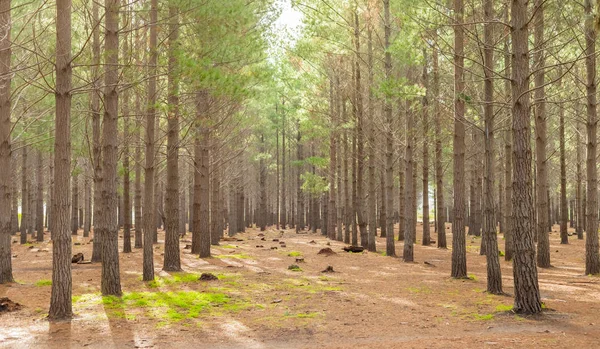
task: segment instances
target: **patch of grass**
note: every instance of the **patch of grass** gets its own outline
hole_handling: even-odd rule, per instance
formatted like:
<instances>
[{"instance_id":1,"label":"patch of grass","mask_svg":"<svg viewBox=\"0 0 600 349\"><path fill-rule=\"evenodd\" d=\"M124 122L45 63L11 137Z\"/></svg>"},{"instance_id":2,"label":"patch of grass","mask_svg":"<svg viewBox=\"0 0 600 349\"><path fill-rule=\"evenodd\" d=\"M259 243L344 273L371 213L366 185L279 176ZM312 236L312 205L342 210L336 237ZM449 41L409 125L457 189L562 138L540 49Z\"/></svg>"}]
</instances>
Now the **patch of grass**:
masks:
<instances>
[{"instance_id":1,"label":"patch of grass","mask_svg":"<svg viewBox=\"0 0 600 349\"><path fill-rule=\"evenodd\" d=\"M300 272L303 270L297 265L290 265L288 268L288 270L290 270L294 272Z\"/></svg>"},{"instance_id":2,"label":"patch of grass","mask_svg":"<svg viewBox=\"0 0 600 349\"><path fill-rule=\"evenodd\" d=\"M221 255L217 255L213 256L214 258L223 259L229 258L236 259L251 259L251 257L245 254L241 253L237 254L233 254Z\"/></svg>"},{"instance_id":3,"label":"patch of grass","mask_svg":"<svg viewBox=\"0 0 600 349\"><path fill-rule=\"evenodd\" d=\"M298 251L292 251L287 254L287 255L291 257L298 257L302 256L302 253Z\"/></svg>"},{"instance_id":4,"label":"patch of grass","mask_svg":"<svg viewBox=\"0 0 600 349\"><path fill-rule=\"evenodd\" d=\"M501 250L499 250L499 255L500 257L504 257L505 256L505 252Z\"/></svg>"},{"instance_id":5,"label":"patch of grass","mask_svg":"<svg viewBox=\"0 0 600 349\"><path fill-rule=\"evenodd\" d=\"M420 287L416 286L418 287L408 287L407 290L411 293L420 293L427 294L431 293L431 289L430 288L426 286Z\"/></svg>"},{"instance_id":6,"label":"patch of grass","mask_svg":"<svg viewBox=\"0 0 600 349\"><path fill-rule=\"evenodd\" d=\"M298 313L294 314L287 312L284 315L284 316L289 318L289 317L305 319L308 318L314 318L320 315L323 315L319 312L307 312L309 311L302 313Z\"/></svg>"},{"instance_id":7,"label":"patch of grass","mask_svg":"<svg viewBox=\"0 0 600 349\"><path fill-rule=\"evenodd\" d=\"M496 312L507 312L512 310L513 308L513 306L512 305L508 305L500 304L496 306L495 309Z\"/></svg>"},{"instance_id":8,"label":"patch of grass","mask_svg":"<svg viewBox=\"0 0 600 349\"><path fill-rule=\"evenodd\" d=\"M150 288L156 288L173 285L184 284L190 283L197 282L200 276L199 274L193 273L174 273L169 277L155 277L155 279L146 283L146 286Z\"/></svg>"},{"instance_id":9,"label":"patch of grass","mask_svg":"<svg viewBox=\"0 0 600 349\"><path fill-rule=\"evenodd\" d=\"M227 245L222 245L218 246L221 248L228 249L234 249L239 247L229 244L225 244Z\"/></svg>"},{"instance_id":10,"label":"patch of grass","mask_svg":"<svg viewBox=\"0 0 600 349\"><path fill-rule=\"evenodd\" d=\"M468 279L475 281L478 281L478 278L473 274L469 274L468 277Z\"/></svg>"},{"instance_id":11,"label":"patch of grass","mask_svg":"<svg viewBox=\"0 0 600 349\"><path fill-rule=\"evenodd\" d=\"M494 316L493 314L473 314L473 317L475 320L482 321L492 320Z\"/></svg>"},{"instance_id":12,"label":"patch of grass","mask_svg":"<svg viewBox=\"0 0 600 349\"><path fill-rule=\"evenodd\" d=\"M387 255L386 251L381 251L377 253L380 254L382 256L387 256Z\"/></svg>"},{"instance_id":13,"label":"patch of grass","mask_svg":"<svg viewBox=\"0 0 600 349\"><path fill-rule=\"evenodd\" d=\"M44 279L43 279L35 282L35 286L39 287L46 286L51 286L52 284L52 280Z\"/></svg>"}]
</instances>

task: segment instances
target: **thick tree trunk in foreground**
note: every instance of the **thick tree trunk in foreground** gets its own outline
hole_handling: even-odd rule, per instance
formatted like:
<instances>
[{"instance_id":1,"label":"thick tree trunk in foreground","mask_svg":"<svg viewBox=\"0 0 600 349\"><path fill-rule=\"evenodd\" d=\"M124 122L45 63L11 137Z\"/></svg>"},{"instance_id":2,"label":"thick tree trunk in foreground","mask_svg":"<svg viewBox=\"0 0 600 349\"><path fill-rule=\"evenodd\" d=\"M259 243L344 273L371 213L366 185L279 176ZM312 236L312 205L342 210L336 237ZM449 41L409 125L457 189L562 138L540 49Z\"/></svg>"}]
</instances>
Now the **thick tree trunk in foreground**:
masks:
<instances>
[{"instance_id":1,"label":"thick tree trunk in foreground","mask_svg":"<svg viewBox=\"0 0 600 349\"><path fill-rule=\"evenodd\" d=\"M10 134L11 128L11 101L10 97L11 91L10 87L11 83L10 64L11 66L11 45L10 40L11 18L11 0L0 1L0 284L13 282L11 255L11 235L15 232L13 225L11 211L11 204L12 186L14 180L12 170L11 138Z\"/></svg>"},{"instance_id":2,"label":"thick tree trunk in foreground","mask_svg":"<svg viewBox=\"0 0 600 349\"><path fill-rule=\"evenodd\" d=\"M71 65L71 0L56 0L57 17L56 24L56 76L55 99L56 108L54 149L55 153L54 194L53 222L54 233L53 231L52 287L49 313L48 317L52 320L63 320L72 318L72 310L71 237L69 230L69 186L71 166L70 131L71 85L72 70Z\"/></svg>"},{"instance_id":3,"label":"thick tree trunk in foreground","mask_svg":"<svg viewBox=\"0 0 600 349\"><path fill-rule=\"evenodd\" d=\"M192 239L192 253L199 254L200 258L210 257L209 191L210 180L209 175L209 153L210 139L209 123L208 91L201 91L197 93L197 118L195 148L195 162L196 170L194 180L194 205L195 213L194 229ZM239 221L237 226L240 227ZM239 208L243 210L243 207Z\"/></svg>"},{"instance_id":4,"label":"thick tree trunk in foreground","mask_svg":"<svg viewBox=\"0 0 600 349\"><path fill-rule=\"evenodd\" d=\"M533 314L541 312L541 302L538 283L538 277L535 258L535 250L531 217L532 209L532 183L530 115L529 68L528 21L527 0L513 0L511 7L512 26L511 30L512 46L512 91L513 101L512 105L513 119L513 158L514 170L513 189L514 257L513 261L514 289L515 294L514 311L518 313Z\"/></svg>"},{"instance_id":5,"label":"thick tree trunk in foreground","mask_svg":"<svg viewBox=\"0 0 600 349\"><path fill-rule=\"evenodd\" d=\"M368 191L369 195L367 212L368 230L368 251L376 252L377 220L376 211L377 205L377 201L375 163L375 150L376 146L375 141L376 132L375 125L375 120L373 120L374 110L373 92L372 91L374 83L373 60L373 47L372 32L373 30L372 21L369 21L367 30L368 40L368 92L367 105L368 139L368 152L369 156L368 163Z\"/></svg>"}]
</instances>

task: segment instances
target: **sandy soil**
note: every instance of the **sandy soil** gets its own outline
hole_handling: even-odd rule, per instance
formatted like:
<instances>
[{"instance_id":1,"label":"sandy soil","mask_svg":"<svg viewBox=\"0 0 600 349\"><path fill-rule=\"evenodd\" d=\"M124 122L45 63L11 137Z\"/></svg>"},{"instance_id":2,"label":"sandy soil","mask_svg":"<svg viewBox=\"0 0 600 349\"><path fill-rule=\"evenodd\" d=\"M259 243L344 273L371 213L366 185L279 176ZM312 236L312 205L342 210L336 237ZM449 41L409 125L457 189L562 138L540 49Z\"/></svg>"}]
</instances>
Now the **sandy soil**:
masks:
<instances>
[{"instance_id":1,"label":"sandy soil","mask_svg":"<svg viewBox=\"0 0 600 349\"><path fill-rule=\"evenodd\" d=\"M169 303L153 303L149 306L134 301L114 302L104 300L99 296L100 264L73 264L75 318L72 322L53 324L46 320L51 288L45 281L51 278L51 248L47 242L27 245L13 244L15 284L0 287L0 295L24 305L20 311L0 314L0 347L9 348L374 348L589 348L598 346L600 335L597 324L600 311L600 278L584 276L584 241L572 236L569 245L560 245L557 231L551 234L552 268L539 271L540 288L547 310L539 317L520 317L510 312L511 296L486 295L485 258L479 255L479 238L467 238L469 280L450 279L450 251L416 245L414 263L409 263L377 253L348 253L341 251L344 244L328 240L320 235L268 230L262 241L256 228L236 237L244 241L224 241L211 252L219 258L200 259L183 248L189 243L190 235L181 239L182 263L186 273L210 272L220 276L218 281L197 281L194 275L161 273L163 243L155 245L155 263L158 282L150 286L141 281L141 249L120 256L123 291L126 295L148 297L159 291L170 297ZM225 295L225 303L211 301L192 316L187 304L172 305L176 295L194 295L198 292ZM80 235L74 238L73 253L81 252L89 259L92 245ZM512 293L512 265L502 260L504 291ZM337 253L331 256L317 255L319 249L331 247ZM377 238L378 250L385 250L385 239ZM298 264L300 271L288 270L289 264ZM332 266L336 273L321 273L328 266ZM402 254L402 243L396 243L397 255ZM296 262L296 258L304 258L304 262ZM450 229L446 236L451 243Z\"/></svg>"}]
</instances>

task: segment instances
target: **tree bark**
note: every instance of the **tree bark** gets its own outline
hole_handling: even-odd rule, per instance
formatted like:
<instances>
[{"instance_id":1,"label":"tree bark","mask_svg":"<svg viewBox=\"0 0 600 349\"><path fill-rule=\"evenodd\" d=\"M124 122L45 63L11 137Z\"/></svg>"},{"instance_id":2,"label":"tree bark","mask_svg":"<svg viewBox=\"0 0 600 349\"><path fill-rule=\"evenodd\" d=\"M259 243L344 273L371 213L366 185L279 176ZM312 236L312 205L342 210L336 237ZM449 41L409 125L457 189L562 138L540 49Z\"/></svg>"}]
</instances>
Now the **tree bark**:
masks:
<instances>
[{"instance_id":1,"label":"tree bark","mask_svg":"<svg viewBox=\"0 0 600 349\"><path fill-rule=\"evenodd\" d=\"M14 195L13 189L13 161L11 152L11 100L10 96L11 92L11 38L10 34L11 26L11 1L8 0L0 2L0 284L14 282L12 272L11 235L15 232L12 219L11 210L11 195Z\"/></svg>"},{"instance_id":2,"label":"tree bark","mask_svg":"<svg viewBox=\"0 0 600 349\"><path fill-rule=\"evenodd\" d=\"M532 211L532 192L530 114L529 67L528 28L528 0L513 0L511 6L512 25L511 29L512 53L512 78L513 146L513 158L514 172L513 187L514 247L513 269L515 298L514 309L516 313L534 314L542 311L541 305L535 256L531 215Z\"/></svg>"},{"instance_id":3,"label":"tree bark","mask_svg":"<svg viewBox=\"0 0 600 349\"><path fill-rule=\"evenodd\" d=\"M43 195L44 189L43 160L41 151L37 150L37 172L36 176L37 186L36 213L36 223L37 241L41 243L44 239L44 199ZM2 224L0 221L0 226ZM10 169L10 166L7 167ZM1 186L0 191L1 193ZM1 159L0 162L1 165Z\"/></svg>"},{"instance_id":4,"label":"tree bark","mask_svg":"<svg viewBox=\"0 0 600 349\"><path fill-rule=\"evenodd\" d=\"M438 51L437 47L434 47L432 56L433 64L433 81L432 92L434 100L435 146L435 168L436 190L436 215L437 237L437 248L447 249L447 245L445 227L446 218L445 213L443 171L442 159L443 157L441 136L441 119L442 117L440 107L440 79L439 68ZM437 33L435 39L437 39Z\"/></svg>"},{"instance_id":5,"label":"tree bark","mask_svg":"<svg viewBox=\"0 0 600 349\"><path fill-rule=\"evenodd\" d=\"M90 97L92 120L92 154L94 170L93 179L93 191L94 195L93 210L93 248L91 262L101 262L102 258L102 237L97 230L102 208L101 194L102 180L101 135L100 100L99 74L100 64L100 33L99 4L97 1L92 1L92 20L94 26L92 30L92 67L93 89Z\"/></svg>"},{"instance_id":6,"label":"tree bark","mask_svg":"<svg viewBox=\"0 0 600 349\"><path fill-rule=\"evenodd\" d=\"M180 182L179 173L179 90L178 63L177 54L179 30L179 13L178 8L174 5L169 5L169 12L168 63L168 101L169 106L168 119L167 144L167 182L165 206L165 245L163 265L163 270L168 271L181 271L179 243L179 227L180 219L179 210L184 208L179 206L179 186Z\"/></svg>"},{"instance_id":7,"label":"tree bark","mask_svg":"<svg viewBox=\"0 0 600 349\"><path fill-rule=\"evenodd\" d=\"M464 95L465 91L464 72L464 30L463 26L464 12L463 0L454 0L455 23L454 30L455 49L454 56L454 82L455 86L454 105L454 167L453 171L454 201L454 209L452 229L453 238L452 249L452 265L451 276L455 278L467 278L466 251L465 226L464 216L465 214L465 174L464 170L465 164L465 106Z\"/></svg>"},{"instance_id":8,"label":"tree bark","mask_svg":"<svg viewBox=\"0 0 600 349\"><path fill-rule=\"evenodd\" d=\"M426 49L423 49L424 59L424 63L422 79L426 92L422 100L422 106L423 108L422 113L423 135L423 165L422 184L423 182L422 191L422 198L423 202L422 206L423 210L423 234L422 245L429 246L431 242L429 212L429 92L430 94L427 67L427 53Z\"/></svg>"},{"instance_id":9,"label":"tree bark","mask_svg":"<svg viewBox=\"0 0 600 349\"><path fill-rule=\"evenodd\" d=\"M382 199L386 206L386 221L381 223L386 225L386 256L396 257L394 235L393 204L393 173L394 169L393 164L393 122L391 96L385 96L384 105L384 114L387 128L385 136L386 140L385 161L385 191ZM384 63L385 79L389 81L392 77L392 67L391 52L389 51L391 34L390 0L383 0L384 10L384 40L385 54ZM404 261L412 261L412 244L405 242L404 251Z\"/></svg>"},{"instance_id":10,"label":"tree bark","mask_svg":"<svg viewBox=\"0 0 600 349\"><path fill-rule=\"evenodd\" d=\"M538 266L546 268L550 266L549 237L546 222L548 220L547 213L547 208L548 202L545 194L548 189L547 156L546 155L547 137L545 91L544 87L545 83L545 73L544 69L545 62L543 45L544 45L544 0L536 0L535 5L537 10L534 20L534 36L536 49L534 55L534 65L536 69L534 76L536 90L534 94L535 112L536 148L536 165L537 173L536 180L538 216L537 233L537 262Z\"/></svg>"},{"instance_id":11,"label":"tree bark","mask_svg":"<svg viewBox=\"0 0 600 349\"><path fill-rule=\"evenodd\" d=\"M485 173L484 178L485 185L483 239L487 242L485 244L487 268L487 292L494 294L502 294L502 280L497 241L496 223L494 211L494 194L493 190L494 178L494 107L493 72L494 60L493 53L494 48L493 13L493 0L484 0L484 14L486 22L484 29L484 38L485 42L484 51L484 97L485 101L484 110Z\"/></svg>"},{"instance_id":12,"label":"tree bark","mask_svg":"<svg viewBox=\"0 0 600 349\"><path fill-rule=\"evenodd\" d=\"M118 86L119 78L118 61L119 55L118 46L119 0L105 0L105 73L104 106L102 149L102 174L103 178L102 197L102 213L100 217L99 232L102 237L102 264L101 291L103 295L113 295L118 296L122 295L120 280L118 244L118 223L117 208L118 202L116 181L117 177L118 142L116 136L118 132Z\"/></svg>"},{"instance_id":13,"label":"tree bark","mask_svg":"<svg viewBox=\"0 0 600 349\"><path fill-rule=\"evenodd\" d=\"M29 211L28 196L28 192L27 171L28 173L27 164L27 145L24 145L22 149L21 183L21 211L20 234L20 244L24 244L27 243L27 231L29 218L28 215ZM68 194L68 188L67 190L67 196Z\"/></svg>"},{"instance_id":14,"label":"tree bark","mask_svg":"<svg viewBox=\"0 0 600 349\"><path fill-rule=\"evenodd\" d=\"M148 99L146 113L145 160L144 205L143 211L144 219L143 256L143 281L149 281L154 280L154 271L153 248L154 232L156 227L155 218L155 202L154 198L155 164L155 106L157 97L156 86L157 61L158 57L157 44L157 14L158 0L151 0L150 11L150 27L148 79Z\"/></svg>"},{"instance_id":15,"label":"tree bark","mask_svg":"<svg viewBox=\"0 0 600 349\"><path fill-rule=\"evenodd\" d=\"M595 45L597 34L592 20L593 16L593 12L591 0L585 0L586 24L586 63L587 81L586 85L587 95L587 151L586 168L587 180L586 243L586 260L585 275L594 274L600 274L600 262L598 232L598 188L596 155L597 151L597 98L596 94L597 90L596 79L596 54Z\"/></svg>"},{"instance_id":16,"label":"tree bark","mask_svg":"<svg viewBox=\"0 0 600 349\"><path fill-rule=\"evenodd\" d=\"M54 192L53 225L54 230L53 234L52 284L49 314L49 320L63 320L70 319L72 314L71 236L69 232L69 211L70 207L69 192L69 186L71 166L70 131L71 83L72 72L71 63L71 0L56 0L57 17L56 24L56 73L55 102L56 109L54 150L55 154Z\"/></svg>"}]
</instances>

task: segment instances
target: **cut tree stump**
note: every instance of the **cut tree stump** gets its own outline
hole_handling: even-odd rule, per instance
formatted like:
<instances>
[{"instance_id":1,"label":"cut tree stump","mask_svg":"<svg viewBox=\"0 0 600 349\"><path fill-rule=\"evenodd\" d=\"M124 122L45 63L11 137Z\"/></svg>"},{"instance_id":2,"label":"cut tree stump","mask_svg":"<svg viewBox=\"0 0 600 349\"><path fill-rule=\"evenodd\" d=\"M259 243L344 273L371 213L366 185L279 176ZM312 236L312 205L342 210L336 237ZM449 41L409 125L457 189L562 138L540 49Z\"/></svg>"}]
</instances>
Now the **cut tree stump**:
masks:
<instances>
[{"instance_id":1,"label":"cut tree stump","mask_svg":"<svg viewBox=\"0 0 600 349\"><path fill-rule=\"evenodd\" d=\"M21 309L23 307L18 303L12 302L9 298L5 297L1 297L3 298L0 298L0 313L11 312L13 312Z\"/></svg>"},{"instance_id":2,"label":"cut tree stump","mask_svg":"<svg viewBox=\"0 0 600 349\"><path fill-rule=\"evenodd\" d=\"M199 276L199 280L204 281L214 281L218 280L218 277L211 273L202 273L200 277Z\"/></svg>"},{"instance_id":3,"label":"cut tree stump","mask_svg":"<svg viewBox=\"0 0 600 349\"><path fill-rule=\"evenodd\" d=\"M326 269L325 269L322 271L320 272L325 273L331 273L335 272L332 266L327 266Z\"/></svg>"},{"instance_id":4,"label":"cut tree stump","mask_svg":"<svg viewBox=\"0 0 600 349\"><path fill-rule=\"evenodd\" d=\"M317 253L321 255L322 254L329 256L329 255L333 255L337 254L330 248L323 248Z\"/></svg>"},{"instance_id":5,"label":"cut tree stump","mask_svg":"<svg viewBox=\"0 0 600 349\"><path fill-rule=\"evenodd\" d=\"M78 263L82 261L84 261L84 257L83 253L76 253L72 258L72 263Z\"/></svg>"}]
</instances>

